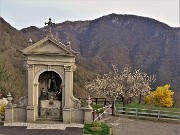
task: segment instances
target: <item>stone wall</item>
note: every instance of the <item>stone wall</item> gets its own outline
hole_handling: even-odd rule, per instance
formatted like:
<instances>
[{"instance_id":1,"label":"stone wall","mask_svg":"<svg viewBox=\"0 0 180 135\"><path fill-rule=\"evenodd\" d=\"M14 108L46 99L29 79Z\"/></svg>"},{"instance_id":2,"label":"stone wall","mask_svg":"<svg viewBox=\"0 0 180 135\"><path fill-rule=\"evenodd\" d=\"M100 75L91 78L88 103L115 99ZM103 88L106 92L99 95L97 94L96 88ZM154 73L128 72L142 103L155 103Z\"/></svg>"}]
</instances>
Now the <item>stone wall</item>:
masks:
<instances>
[{"instance_id":1,"label":"stone wall","mask_svg":"<svg viewBox=\"0 0 180 135\"><path fill-rule=\"evenodd\" d=\"M26 122L27 114L26 108L21 107L17 107L15 108L14 109L14 122Z\"/></svg>"},{"instance_id":2,"label":"stone wall","mask_svg":"<svg viewBox=\"0 0 180 135\"><path fill-rule=\"evenodd\" d=\"M71 120L73 120L70 122L75 123L84 123L84 110L82 109L72 109L71 115L72 113L71 117L72 116Z\"/></svg>"}]
</instances>

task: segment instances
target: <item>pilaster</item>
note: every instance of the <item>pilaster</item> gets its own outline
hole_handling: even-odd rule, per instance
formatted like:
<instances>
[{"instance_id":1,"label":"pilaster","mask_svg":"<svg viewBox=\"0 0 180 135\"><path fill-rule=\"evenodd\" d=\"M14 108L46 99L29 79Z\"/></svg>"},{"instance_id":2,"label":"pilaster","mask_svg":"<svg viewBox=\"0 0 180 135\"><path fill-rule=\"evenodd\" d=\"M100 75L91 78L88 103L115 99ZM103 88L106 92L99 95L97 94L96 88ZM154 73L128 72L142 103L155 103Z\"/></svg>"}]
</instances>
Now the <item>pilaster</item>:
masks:
<instances>
[{"instance_id":1,"label":"pilaster","mask_svg":"<svg viewBox=\"0 0 180 135\"><path fill-rule=\"evenodd\" d=\"M71 115L71 108L63 108L63 123L67 124L71 123L72 116Z\"/></svg>"},{"instance_id":2,"label":"pilaster","mask_svg":"<svg viewBox=\"0 0 180 135\"><path fill-rule=\"evenodd\" d=\"M72 107L71 103L71 99L70 99L72 92L73 81L72 76L73 73L72 68L71 66L66 66L64 67L65 71L65 89L64 93L65 91L64 96L65 106L63 107L68 108L70 108L71 105Z\"/></svg>"},{"instance_id":3,"label":"pilaster","mask_svg":"<svg viewBox=\"0 0 180 135\"><path fill-rule=\"evenodd\" d=\"M34 96L33 81L33 66L32 65L28 65L27 71L28 73L27 72L28 82L28 105L30 106L34 106Z\"/></svg>"},{"instance_id":4,"label":"pilaster","mask_svg":"<svg viewBox=\"0 0 180 135\"><path fill-rule=\"evenodd\" d=\"M26 111L27 109L27 122L34 122L36 120L35 115L35 107L33 106L27 106Z\"/></svg>"},{"instance_id":5,"label":"pilaster","mask_svg":"<svg viewBox=\"0 0 180 135\"><path fill-rule=\"evenodd\" d=\"M39 86L38 88L39 84L40 83L35 83L34 86L34 99L35 113L36 120L38 117L38 94L39 88L38 90Z\"/></svg>"}]
</instances>

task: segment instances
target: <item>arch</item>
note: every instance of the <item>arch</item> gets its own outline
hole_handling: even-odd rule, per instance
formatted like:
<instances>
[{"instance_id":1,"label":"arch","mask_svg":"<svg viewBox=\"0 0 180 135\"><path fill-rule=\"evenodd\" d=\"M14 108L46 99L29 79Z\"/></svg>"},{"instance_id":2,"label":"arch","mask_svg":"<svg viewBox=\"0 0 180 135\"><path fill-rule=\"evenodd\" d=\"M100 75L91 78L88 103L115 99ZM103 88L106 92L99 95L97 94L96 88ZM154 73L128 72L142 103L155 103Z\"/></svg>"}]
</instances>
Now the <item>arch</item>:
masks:
<instances>
[{"instance_id":1,"label":"arch","mask_svg":"<svg viewBox=\"0 0 180 135\"><path fill-rule=\"evenodd\" d=\"M53 68L54 67L48 68L41 67L38 71L34 76L34 79L33 83L38 85L35 87L34 88L34 102L36 106L36 117L39 118L62 118L62 103L64 103L64 96L63 98L64 92L64 87L62 85L64 84L64 77L62 73L59 73L62 71L59 71ZM49 91L51 92L45 91L46 92L50 94L46 94L46 98L42 98L41 96L42 92L40 88L41 88L40 85L41 83L39 81L40 77L44 75L47 75L49 73L55 73L57 76L54 78L58 79L57 78L58 75L59 76L58 78L61 79L60 85L61 85L62 90L59 96L52 99L54 100L52 102L51 100L51 96L54 96L57 91ZM51 101L57 108L49 109L44 109L44 105L45 105ZM56 114L51 114L54 112L56 112ZM58 90L60 88L59 86ZM44 117L45 116L47 117Z\"/></svg>"},{"instance_id":2,"label":"arch","mask_svg":"<svg viewBox=\"0 0 180 135\"><path fill-rule=\"evenodd\" d=\"M64 75L55 69L51 68L49 69L41 69L35 74L33 83L36 84L38 84L38 80L40 75L44 72L48 71L52 71L56 73L61 77L62 81L62 85L64 85Z\"/></svg>"}]
</instances>

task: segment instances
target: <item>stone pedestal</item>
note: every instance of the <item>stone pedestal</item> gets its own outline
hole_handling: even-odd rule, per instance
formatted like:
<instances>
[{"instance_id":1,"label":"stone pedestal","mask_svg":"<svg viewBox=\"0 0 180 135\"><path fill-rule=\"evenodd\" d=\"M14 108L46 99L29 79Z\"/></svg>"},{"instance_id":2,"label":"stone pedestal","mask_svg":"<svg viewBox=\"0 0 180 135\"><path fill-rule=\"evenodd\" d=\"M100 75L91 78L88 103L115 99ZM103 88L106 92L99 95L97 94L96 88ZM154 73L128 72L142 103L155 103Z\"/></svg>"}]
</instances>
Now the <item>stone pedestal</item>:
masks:
<instances>
[{"instance_id":1,"label":"stone pedestal","mask_svg":"<svg viewBox=\"0 0 180 135\"><path fill-rule=\"evenodd\" d=\"M60 101L56 100L41 100L40 103L40 117L45 118L60 118L60 108L61 110L60 105L61 107L60 103L61 105Z\"/></svg>"},{"instance_id":2,"label":"stone pedestal","mask_svg":"<svg viewBox=\"0 0 180 135\"><path fill-rule=\"evenodd\" d=\"M84 111L84 123L91 123L93 120L92 111L94 110L91 108L85 108Z\"/></svg>"},{"instance_id":3,"label":"stone pedestal","mask_svg":"<svg viewBox=\"0 0 180 135\"><path fill-rule=\"evenodd\" d=\"M14 122L14 108L12 107L5 107L5 122Z\"/></svg>"},{"instance_id":4,"label":"stone pedestal","mask_svg":"<svg viewBox=\"0 0 180 135\"><path fill-rule=\"evenodd\" d=\"M71 108L64 108L63 111L63 123L67 124L71 123Z\"/></svg>"},{"instance_id":5,"label":"stone pedestal","mask_svg":"<svg viewBox=\"0 0 180 135\"><path fill-rule=\"evenodd\" d=\"M35 107L33 106L27 106L26 111L27 109L27 122L34 122L36 120L35 115Z\"/></svg>"}]
</instances>

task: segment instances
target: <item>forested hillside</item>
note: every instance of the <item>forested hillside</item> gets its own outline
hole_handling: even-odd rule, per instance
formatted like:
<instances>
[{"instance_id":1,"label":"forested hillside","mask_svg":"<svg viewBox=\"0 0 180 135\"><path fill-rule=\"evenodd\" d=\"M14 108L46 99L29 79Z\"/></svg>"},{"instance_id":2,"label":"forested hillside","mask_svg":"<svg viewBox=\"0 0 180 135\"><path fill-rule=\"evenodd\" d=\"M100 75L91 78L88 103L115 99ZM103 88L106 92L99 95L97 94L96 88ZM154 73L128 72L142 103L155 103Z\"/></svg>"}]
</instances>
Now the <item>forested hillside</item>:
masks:
<instances>
[{"instance_id":1,"label":"forested hillside","mask_svg":"<svg viewBox=\"0 0 180 135\"><path fill-rule=\"evenodd\" d=\"M25 80L24 75L25 71L23 69L23 61L21 53L20 53L17 51L27 46L28 41L26 37L20 32L14 28L9 25L3 18L0 18L0 92L4 93L2 94L8 94L6 93L10 92L12 93L14 97L21 97L19 96L24 95L28 92L25 89Z\"/></svg>"},{"instance_id":2,"label":"forested hillside","mask_svg":"<svg viewBox=\"0 0 180 135\"><path fill-rule=\"evenodd\" d=\"M56 38L58 38L61 42L65 43L69 41L72 43L72 48L76 51L80 52L81 61L76 61L84 68L94 72L102 73L108 71L112 64L116 64L120 71L126 66L128 65L135 69L140 69L145 72L156 75L157 79L156 83L154 87L158 85L170 84L173 90L178 91L179 61L179 35L179 28L173 28L163 23L157 21L153 19L138 16L128 15L123 15L111 14L91 21L80 21L72 22L68 21L63 23L56 24L52 26L52 31ZM47 27L42 28L32 27L20 30L29 37L36 41L43 37L48 31Z\"/></svg>"}]
</instances>

